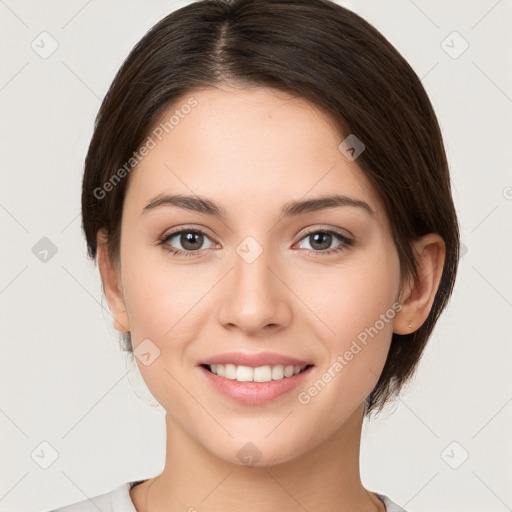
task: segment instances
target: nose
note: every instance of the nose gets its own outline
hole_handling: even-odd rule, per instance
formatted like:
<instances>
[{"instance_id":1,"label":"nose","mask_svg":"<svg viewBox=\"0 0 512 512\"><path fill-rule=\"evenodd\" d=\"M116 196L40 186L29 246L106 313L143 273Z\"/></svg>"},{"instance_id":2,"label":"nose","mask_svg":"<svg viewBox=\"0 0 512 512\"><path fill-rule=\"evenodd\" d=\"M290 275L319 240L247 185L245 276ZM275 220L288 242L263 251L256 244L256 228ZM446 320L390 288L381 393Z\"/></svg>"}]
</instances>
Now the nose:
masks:
<instances>
[{"instance_id":1,"label":"nose","mask_svg":"<svg viewBox=\"0 0 512 512\"><path fill-rule=\"evenodd\" d=\"M249 335L257 335L261 330L267 335L269 330L278 331L288 326L291 322L293 313L290 301L293 294L287 286L275 261L268 252L264 250L253 262L235 253L233 260L233 268L226 278L224 285L221 290L220 305L218 311L219 322L225 327L231 330L238 329Z\"/></svg>"}]
</instances>

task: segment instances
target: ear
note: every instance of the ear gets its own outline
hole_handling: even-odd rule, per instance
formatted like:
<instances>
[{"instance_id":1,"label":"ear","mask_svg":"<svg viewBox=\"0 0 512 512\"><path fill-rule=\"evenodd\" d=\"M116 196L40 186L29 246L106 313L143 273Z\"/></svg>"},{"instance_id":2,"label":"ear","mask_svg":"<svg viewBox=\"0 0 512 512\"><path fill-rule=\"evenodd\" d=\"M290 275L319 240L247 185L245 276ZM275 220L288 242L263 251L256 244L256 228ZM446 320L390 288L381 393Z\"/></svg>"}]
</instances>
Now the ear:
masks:
<instances>
[{"instance_id":1,"label":"ear","mask_svg":"<svg viewBox=\"0 0 512 512\"><path fill-rule=\"evenodd\" d=\"M445 257L445 243L440 235L432 233L424 236L415 242L414 246L417 257L418 280L411 279L403 287L398 301L403 307L396 316L393 329L395 334L409 334L419 329L428 317L441 279Z\"/></svg>"},{"instance_id":2,"label":"ear","mask_svg":"<svg viewBox=\"0 0 512 512\"><path fill-rule=\"evenodd\" d=\"M120 272L111 260L108 250L107 237L104 228L98 232L97 239L97 252L98 264L104 291L109 307L113 317L113 327L120 332L130 332L128 315L127 315L122 292Z\"/></svg>"}]
</instances>

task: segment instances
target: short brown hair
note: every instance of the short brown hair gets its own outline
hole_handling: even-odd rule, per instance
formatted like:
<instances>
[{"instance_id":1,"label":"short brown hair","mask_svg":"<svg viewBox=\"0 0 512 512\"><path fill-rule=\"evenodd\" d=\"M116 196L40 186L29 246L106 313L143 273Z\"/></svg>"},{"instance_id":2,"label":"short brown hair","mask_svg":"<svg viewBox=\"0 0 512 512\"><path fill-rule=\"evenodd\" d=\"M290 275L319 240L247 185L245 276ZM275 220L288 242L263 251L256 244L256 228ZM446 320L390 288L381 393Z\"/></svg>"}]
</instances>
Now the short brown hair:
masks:
<instances>
[{"instance_id":1,"label":"short brown hair","mask_svg":"<svg viewBox=\"0 0 512 512\"><path fill-rule=\"evenodd\" d=\"M427 233L439 233L446 245L445 262L439 286L428 318L418 330L408 335L393 334L390 350L378 383L366 400L365 414L381 409L388 400L397 395L405 382L412 376L433 329L452 292L459 258L459 229L451 192L449 170L440 129L432 106L420 80L408 63L380 32L358 15L329 0L204 0L189 4L163 18L137 43L118 72L100 108L85 162L82 196L82 220L90 257L96 257L96 235L104 227L108 235L108 250L113 262L118 259L123 202L129 176L112 183L112 177L129 160L160 117L176 100L196 89L227 83L275 88L305 99L327 112L344 135L354 134L365 143L365 150L356 161L384 203L399 257L403 276L417 276L413 242ZM126 350L133 351L129 336ZM108 194L103 187L110 179Z\"/></svg>"}]
</instances>

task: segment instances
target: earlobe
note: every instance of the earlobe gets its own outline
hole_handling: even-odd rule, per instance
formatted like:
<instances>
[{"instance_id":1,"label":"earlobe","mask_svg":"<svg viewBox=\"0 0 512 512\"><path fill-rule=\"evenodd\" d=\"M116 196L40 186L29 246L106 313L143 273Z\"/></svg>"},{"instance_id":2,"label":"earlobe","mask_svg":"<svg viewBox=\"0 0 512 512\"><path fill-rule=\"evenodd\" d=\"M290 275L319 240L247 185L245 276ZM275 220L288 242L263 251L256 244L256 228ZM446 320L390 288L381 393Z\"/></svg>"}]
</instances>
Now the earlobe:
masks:
<instances>
[{"instance_id":1,"label":"earlobe","mask_svg":"<svg viewBox=\"0 0 512 512\"><path fill-rule=\"evenodd\" d=\"M130 331L128 318L122 293L120 274L111 260L108 250L107 237L103 229L99 231L97 237L97 254L98 264L104 291L113 319L113 327L121 333Z\"/></svg>"},{"instance_id":2,"label":"earlobe","mask_svg":"<svg viewBox=\"0 0 512 512\"><path fill-rule=\"evenodd\" d=\"M415 242L415 251L417 255L417 262L418 278L409 280L402 290L399 301L403 307L396 316L393 328L395 334L409 334L419 329L428 317L441 279L445 257L445 244L443 239L437 234L432 233L424 236Z\"/></svg>"}]
</instances>

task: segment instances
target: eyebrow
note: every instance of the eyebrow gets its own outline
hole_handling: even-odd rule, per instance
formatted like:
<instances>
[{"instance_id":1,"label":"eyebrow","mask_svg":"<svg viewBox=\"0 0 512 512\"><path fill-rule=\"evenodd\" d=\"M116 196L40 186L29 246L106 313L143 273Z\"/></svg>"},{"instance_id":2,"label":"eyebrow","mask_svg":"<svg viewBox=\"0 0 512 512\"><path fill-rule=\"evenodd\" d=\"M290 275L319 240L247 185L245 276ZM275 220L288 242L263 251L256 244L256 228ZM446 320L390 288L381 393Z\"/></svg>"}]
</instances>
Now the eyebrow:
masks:
<instances>
[{"instance_id":1,"label":"eyebrow","mask_svg":"<svg viewBox=\"0 0 512 512\"><path fill-rule=\"evenodd\" d=\"M281 211L281 216L286 217L292 217L315 211L338 207L353 207L360 208L364 211L373 216L376 214L367 202L344 195L334 194L326 196L305 200L294 200L289 202L284 205ZM214 201L197 195L174 195L160 194L151 200L142 210L142 214L166 206L173 206L192 211L222 218L227 216L227 211Z\"/></svg>"}]
</instances>

